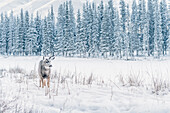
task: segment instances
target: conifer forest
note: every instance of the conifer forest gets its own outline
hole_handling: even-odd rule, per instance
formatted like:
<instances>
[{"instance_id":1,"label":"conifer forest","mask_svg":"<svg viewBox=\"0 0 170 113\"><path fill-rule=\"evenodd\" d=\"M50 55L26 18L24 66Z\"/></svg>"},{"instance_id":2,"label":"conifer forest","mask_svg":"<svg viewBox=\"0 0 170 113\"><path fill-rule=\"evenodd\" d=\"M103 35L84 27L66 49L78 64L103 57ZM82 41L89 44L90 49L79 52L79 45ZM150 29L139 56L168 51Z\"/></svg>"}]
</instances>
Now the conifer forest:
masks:
<instances>
[{"instance_id":1,"label":"conifer forest","mask_svg":"<svg viewBox=\"0 0 170 113\"><path fill-rule=\"evenodd\" d=\"M21 9L20 14L14 15L13 11L9 14L5 13L1 13L0 26L0 54L10 56L42 56L42 55L46 56L51 55L69 57L84 57L101 58L128 59L136 57L150 57L159 58L162 56L167 56L170 52L169 30L170 22L170 16L167 5L166 0L138 0L140 1L133 0L132 6L125 2L125 0L120 0L119 6L115 6L113 0L111 0L105 4L102 0L99 5L94 3L88 2L84 3L82 10L75 11L71 0L59 5L58 12L56 12L52 9L56 6L51 6L47 16L42 18L38 11L36 15L31 14L27 11Z\"/></svg>"}]
</instances>

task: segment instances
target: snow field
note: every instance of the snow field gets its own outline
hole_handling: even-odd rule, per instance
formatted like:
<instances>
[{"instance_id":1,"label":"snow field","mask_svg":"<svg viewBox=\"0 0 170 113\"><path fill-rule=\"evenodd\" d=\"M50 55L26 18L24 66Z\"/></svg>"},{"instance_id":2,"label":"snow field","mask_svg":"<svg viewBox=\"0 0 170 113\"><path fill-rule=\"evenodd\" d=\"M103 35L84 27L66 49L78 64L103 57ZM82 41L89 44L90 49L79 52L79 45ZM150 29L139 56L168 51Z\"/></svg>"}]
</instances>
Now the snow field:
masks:
<instances>
[{"instance_id":1,"label":"snow field","mask_svg":"<svg viewBox=\"0 0 170 113\"><path fill-rule=\"evenodd\" d=\"M48 113L46 112L55 113L170 113L169 75L168 68L170 60L155 61L123 61L113 60L91 59L65 58L57 58L52 62L53 66L53 71L50 84L50 93L45 97L45 89L39 88L39 79L36 72L38 63L41 57L12 57L6 58L0 57L1 65L0 63L0 68L5 70L0 70L0 99L1 111L5 111L6 113L19 112L29 112ZM158 91L156 90L158 87Z\"/></svg>"}]
</instances>

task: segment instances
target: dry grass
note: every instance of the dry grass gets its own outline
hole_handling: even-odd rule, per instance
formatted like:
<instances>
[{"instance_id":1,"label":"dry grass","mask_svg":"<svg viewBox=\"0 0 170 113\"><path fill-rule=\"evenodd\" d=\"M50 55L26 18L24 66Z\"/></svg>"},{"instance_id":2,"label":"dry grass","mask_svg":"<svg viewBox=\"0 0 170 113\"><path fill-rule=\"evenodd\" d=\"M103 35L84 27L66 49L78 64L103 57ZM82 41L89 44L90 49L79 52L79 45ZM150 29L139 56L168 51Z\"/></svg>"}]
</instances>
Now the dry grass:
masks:
<instances>
[{"instance_id":1,"label":"dry grass","mask_svg":"<svg viewBox=\"0 0 170 113\"><path fill-rule=\"evenodd\" d=\"M142 86L144 80L143 80L142 76L139 75L141 74L135 75L137 76L130 74L132 75L128 76L128 84L131 86Z\"/></svg>"},{"instance_id":2,"label":"dry grass","mask_svg":"<svg viewBox=\"0 0 170 113\"><path fill-rule=\"evenodd\" d=\"M162 78L156 77L152 77L152 85L153 89L152 93L156 93L155 94L159 95L160 92L163 92L167 90L170 91L170 82L169 81Z\"/></svg>"},{"instance_id":3,"label":"dry grass","mask_svg":"<svg viewBox=\"0 0 170 113\"><path fill-rule=\"evenodd\" d=\"M21 74L25 74L25 70L24 69L17 66L18 67L10 68L9 69L9 73L14 73L15 74L20 73Z\"/></svg>"}]
</instances>

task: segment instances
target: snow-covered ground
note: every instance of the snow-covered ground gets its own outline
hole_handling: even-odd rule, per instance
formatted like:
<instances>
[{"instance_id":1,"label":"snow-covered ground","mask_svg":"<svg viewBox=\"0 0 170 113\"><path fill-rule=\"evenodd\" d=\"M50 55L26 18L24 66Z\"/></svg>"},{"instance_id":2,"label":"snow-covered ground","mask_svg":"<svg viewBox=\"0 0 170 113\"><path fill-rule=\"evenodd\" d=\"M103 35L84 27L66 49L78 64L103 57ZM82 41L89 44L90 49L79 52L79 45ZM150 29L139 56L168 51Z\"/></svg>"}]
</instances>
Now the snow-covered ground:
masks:
<instances>
[{"instance_id":1,"label":"snow-covered ground","mask_svg":"<svg viewBox=\"0 0 170 113\"><path fill-rule=\"evenodd\" d=\"M7 113L20 112L57 113L170 113L170 72L169 74L170 61L169 59L161 60L141 60L135 61L113 60L96 59L74 58L67 58L57 57L52 63L52 78L50 84L50 90L49 94L45 97L45 91L48 88L39 88L39 80L37 76L37 69L38 63L43 57L7 57L9 58L0 57L0 111L3 111ZM20 69L19 73L15 72Z\"/></svg>"}]
</instances>

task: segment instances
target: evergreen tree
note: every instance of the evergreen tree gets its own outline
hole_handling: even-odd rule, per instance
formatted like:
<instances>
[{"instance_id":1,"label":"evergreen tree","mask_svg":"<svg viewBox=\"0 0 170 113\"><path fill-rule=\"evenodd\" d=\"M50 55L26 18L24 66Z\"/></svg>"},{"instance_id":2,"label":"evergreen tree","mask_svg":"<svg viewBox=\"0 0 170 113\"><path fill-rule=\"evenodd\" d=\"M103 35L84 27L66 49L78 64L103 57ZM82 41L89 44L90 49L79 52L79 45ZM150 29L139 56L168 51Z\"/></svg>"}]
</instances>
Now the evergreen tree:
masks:
<instances>
[{"instance_id":1,"label":"evergreen tree","mask_svg":"<svg viewBox=\"0 0 170 113\"><path fill-rule=\"evenodd\" d=\"M70 23L69 18L69 9L68 2L66 2L65 13L65 17L64 30L63 46L63 48L64 56L68 56L69 53L71 48L70 41L70 37L69 39L70 35L70 30L69 21Z\"/></svg>"},{"instance_id":2,"label":"evergreen tree","mask_svg":"<svg viewBox=\"0 0 170 113\"><path fill-rule=\"evenodd\" d=\"M139 0L138 10L137 19L138 26L137 33L137 37L139 41L139 47L138 52L139 50L141 56L143 53L143 32L144 26L143 22L144 20L143 9L143 5L142 0Z\"/></svg>"},{"instance_id":3,"label":"evergreen tree","mask_svg":"<svg viewBox=\"0 0 170 113\"><path fill-rule=\"evenodd\" d=\"M130 38L131 40L130 35L131 30L130 21L130 15L129 8L129 4L127 4L127 8L126 12L127 16L127 23L126 27L127 25L126 33L126 37L125 41L126 45L126 58L128 61L129 54L130 52L129 51L131 47L129 46L131 46L130 43Z\"/></svg>"},{"instance_id":4,"label":"evergreen tree","mask_svg":"<svg viewBox=\"0 0 170 113\"><path fill-rule=\"evenodd\" d=\"M87 33L87 17L86 12L87 14L86 9L86 7L84 3L83 8L83 13L81 21L81 27L80 32L81 32L80 36L81 40L80 38L82 47L81 51L82 50L83 57L86 57L87 49L88 48L87 45L87 39L86 35L87 37L86 31Z\"/></svg>"},{"instance_id":5,"label":"evergreen tree","mask_svg":"<svg viewBox=\"0 0 170 113\"><path fill-rule=\"evenodd\" d=\"M137 37L137 9L136 0L133 0L132 8L131 21L131 29L130 44L130 56L133 57L136 50L137 52L139 48L139 41Z\"/></svg>"},{"instance_id":6,"label":"evergreen tree","mask_svg":"<svg viewBox=\"0 0 170 113\"><path fill-rule=\"evenodd\" d=\"M161 20L160 9L158 5L158 0L155 0L155 14L154 12L155 16L154 15L155 19L155 23L154 21L155 25L154 23L155 26L154 31L155 29L154 34L154 41L155 43L154 46L155 44L154 49L154 56L158 58L160 57L162 50L162 44L163 40L161 39L163 39L162 34L161 24Z\"/></svg>"},{"instance_id":7,"label":"evergreen tree","mask_svg":"<svg viewBox=\"0 0 170 113\"><path fill-rule=\"evenodd\" d=\"M98 47L98 25L97 12L96 5L94 2L92 5L92 16L93 14L92 18L93 16L92 21L92 27L90 28L92 28L91 32L92 40L92 48L91 53L93 56L94 57L98 56L99 52Z\"/></svg>"},{"instance_id":8,"label":"evergreen tree","mask_svg":"<svg viewBox=\"0 0 170 113\"><path fill-rule=\"evenodd\" d=\"M149 56L152 55L154 55L153 51L154 53L154 25L155 27L154 23L155 25L154 20L154 0L149 0L148 3L148 11L149 25Z\"/></svg>"},{"instance_id":9,"label":"evergreen tree","mask_svg":"<svg viewBox=\"0 0 170 113\"><path fill-rule=\"evenodd\" d=\"M38 34L36 28L36 24L33 18L33 15L31 15L30 25L29 29L29 33L28 37L29 41L28 45L29 49L29 55L37 55L37 39L38 35L36 34Z\"/></svg>"},{"instance_id":10,"label":"evergreen tree","mask_svg":"<svg viewBox=\"0 0 170 113\"><path fill-rule=\"evenodd\" d=\"M18 22L17 23L17 18L15 17L13 17L13 23L11 20L12 24L11 31L11 35L9 35L13 37L13 42L12 40L13 44L12 51L12 55L17 55L17 49L18 43L17 42L19 38L18 34L19 28L19 24L17 24Z\"/></svg>"},{"instance_id":11,"label":"evergreen tree","mask_svg":"<svg viewBox=\"0 0 170 113\"><path fill-rule=\"evenodd\" d=\"M54 40L53 29L52 20L50 12L48 12L47 21L47 33L49 38L50 44L50 49L49 47L50 50L48 54L48 55L53 54L54 54Z\"/></svg>"},{"instance_id":12,"label":"evergreen tree","mask_svg":"<svg viewBox=\"0 0 170 113\"><path fill-rule=\"evenodd\" d=\"M9 23L9 19L6 13L5 15L5 24L4 22L5 29L4 27L5 31L5 46L6 44L5 52L7 55L11 55L9 54L10 42L10 32L9 27L10 29Z\"/></svg>"},{"instance_id":13,"label":"evergreen tree","mask_svg":"<svg viewBox=\"0 0 170 113\"><path fill-rule=\"evenodd\" d=\"M29 53L29 48L30 44L29 46L30 42L28 41L30 41L29 37L30 39L29 34L29 26L30 28L29 21L29 14L27 10L25 13L25 24L24 22L25 26L24 24L25 28L24 34L25 32L24 36L25 34L25 54L28 55Z\"/></svg>"},{"instance_id":14,"label":"evergreen tree","mask_svg":"<svg viewBox=\"0 0 170 113\"><path fill-rule=\"evenodd\" d=\"M76 33L76 25L74 13L74 9L72 3L72 1L70 0L69 3L69 25L70 29L69 27L70 31L70 39L69 39L71 44L69 45L71 45L70 50L71 52L69 53L73 55L75 52L75 41L76 37L75 39Z\"/></svg>"},{"instance_id":15,"label":"evergreen tree","mask_svg":"<svg viewBox=\"0 0 170 113\"><path fill-rule=\"evenodd\" d=\"M143 0L142 4L143 2L142 6L143 4L143 22L142 23L144 28L143 29L143 54L145 57L149 55L149 22L148 15L146 9L146 5L145 0Z\"/></svg>"},{"instance_id":16,"label":"evergreen tree","mask_svg":"<svg viewBox=\"0 0 170 113\"><path fill-rule=\"evenodd\" d=\"M20 24L19 29L19 46L18 44L19 48L18 46L19 51L19 55L23 55L24 57L25 53L25 42L24 29L24 18L23 9L21 9L20 18L20 22L19 26Z\"/></svg>"},{"instance_id":17,"label":"evergreen tree","mask_svg":"<svg viewBox=\"0 0 170 113\"><path fill-rule=\"evenodd\" d=\"M14 47L15 33L14 35L15 31L15 27L17 26L14 26L14 20L13 11L11 11L9 19L9 24L10 28L9 26L10 38L9 43L10 45L9 52L12 56L13 55Z\"/></svg>"},{"instance_id":18,"label":"evergreen tree","mask_svg":"<svg viewBox=\"0 0 170 113\"><path fill-rule=\"evenodd\" d=\"M109 37L109 41L108 42L110 55L113 57L115 50L115 23L116 25L115 20L116 22L115 18L116 20L115 12L115 8L113 6L113 1L111 0L108 2L109 7L108 5L108 15L109 13L108 17L109 15L108 19L109 18L108 22L109 26L107 32L108 30Z\"/></svg>"},{"instance_id":19,"label":"evergreen tree","mask_svg":"<svg viewBox=\"0 0 170 113\"><path fill-rule=\"evenodd\" d=\"M117 58L122 58L121 49L122 49L121 42L122 44L122 39L120 35L121 32L120 31L121 28L120 23L119 14L118 10L114 11L116 12L115 15L116 15L115 22L115 53Z\"/></svg>"},{"instance_id":20,"label":"evergreen tree","mask_svg":"<svg viewBox=\"0 0 170 113\"><path fill-rule=\"evenodd\" d=\"M89 16L88 20L89 18L88 26L87 30L89 34L88 35L88 41L87 39L88 45L88 57L91 57L93 52L93 43L92 42L93 38L92 34L93 30L92 32L93 29L92 27L93 25L93 18L94 14L93 16L93 10L91 4L87 5L89 6L88 11L88 16L89 14L88 18Z\"/></svg>"},{"instance_id":21,"label":"evergreen tree","mask_svg":"<svg viewBox=\"0 0 170 113\"><path fill-rule=\"evenodd\" d=\"M50 52L50 38L48 34L48 28L47 19L45 16L45 19L43 21L43 55L47 56Z\"/></svg>"},{"instance_id":22,"label":"evergreen tree","mask_svg":"<svg viewBox=\"0 0 170 113\"><path fill-rule=\"evenodd\" d=\"M21 55L22 48L21 47L21 43L22 45L21 41L19 33L20 33L20 19L17 15L16 24L15 37L16 42L15 45L15 55Z\"/></svg>"},{"instance_id":23,"label":"evergreen tree","mask_svg":"<svg viewBox=\"0 0 170 113\"><path fill-rule=\"evenodd\" d=\"M101 32L100 47L100 49L102 56L107 58L107 54L109 51L109 34L108 29L110 29L109 26L110 26L109 19L109 13L107 5L105 8L103 19L102 21Z\"/></svg>"},{"instance_id":24,"label":"evergreen tree","mask_svg":"<svg viewBox=\"0 0 170 113\"><path fill-rule=\"evenodd\" d=\"M126 5L124 0L120 0L120 17L121 15L120 20L121 30L122 44L122 48L123 56L125 56L126 46L127 46L125 41L127 37L126 34L126 21L127 23L126 16Z\"/></svg>"},{"instance_id":25,"label":"evergreen tree","mask_svg":"<svg viewBox=\"0 0 170 113\"><path fill-rule=\"evenodd\" d=\"M37 35L37 39L36 43L37 49L37 53L35 54L40 55L41 55L42 50L42 46L43 42L42 44L42 38L41 25L41 19L38 13L38 11L35 19L35 23Z\"/></svg>"},{"instance_id":26,"label":"evergreen tree","mask_svg":"<svg viewBox=\"0 0 170 113\"><path fill-rule=\"evenodd\" d=\"M83 38L84 42L84 48L85 48L84 52L84 56L86 56L86 54L89 50L89 21L88 6L88 2L85 4L83 4L83 8L82 23L82 27L84 34L82 34L82 35L84 39Z\"/></svg>"},{"instance_id":27,"label":"evergreen tree","mask_svg":"<svg viewBox=\"0 0 170 113\"><path fill-rule=\"evenodd\" d=\"M54 51L56 43L55 40L56 42L56 37L55 24L55 18L54 13L53 6L51 6L50 14L50 18L48 18L49 20L49 24L51 24L51 28L49 29L51 29L51 33L53 33L49 36L51 36L50 39L50 50L52 55L54 55L55 49Z\"/></svg>"},{"instance_id":28,"label":"evergreen tree","mask_svg":"<svg viewBox=\"0 0 170 113\"><path fill-rule=\"evenodd\" d=\"M0 49L1 47L0 52L2 55L5 53L5 43L6 45L5 40L5 31L4 27L5 29L4 24L4 20L3 13L1 13L1 17L0 30Z\"/></svg>"},{"instance_id":29,"label":"evergreen tree","mask_svg":"<svg viewBox=\"0 0 170 113\"><path fill-rule=\"evenodd\" d=\"M57 44L58 48L57 46L58 50L57 49L58 53L58 54L63 53L64 56L63 50L64 50L63 42L64 40L64 34L65 36L64 30L65 18L64 14L65 16L65 9L63 4L62 3L59 7L58 12L57 23L56 28L57 26L57 39L58 41L57 42L58 46Z\"/></svg>"},{"instance_id":30,"label":"evergreen tree","mask_svg":"<svg viewBox=\"0 0 170 113\"><path fill-rule=\"evenodd\" d=\"M169 42L168 41L169 37L168 32L168 12L166 0L162 0L160 3L160 7L161 19L162 22L161 23L162 32L163 38L163 46L162 44L163 48L163 55L166 55L167 54L167 50L169 43L168 45Z\"/></svg>"},{"instance_id":31,"label":"evergreen tree","mask_svg":"<svg viewBox=\"0 0 170 113\"><path fill-rule=\"evenodd\" d=\"M98 16L97 14L98 22L98 32L97 43L96 41L97 45L98 55L99 56L100 49L99 51L100 44L101 34L102 33L101 30L102 22L104 14L104 5L103 0L101 0L101 2L99 6L98 7L98 12L97 10L98 14L97 12Z\"/></svg>"},{"instance_id":32,"label":"evergreen tree","mask_svg":"<svg viewBox=\"0 0 170 113\"><path fill-rule=\"evenodd\" d=\"M77 15L77 25L76 29L77 27L76 31L77 29L76 36L76 54L80 55L80 57L82 57L83 51L83 40L81 36L82 36L82 28L81 15L80 10L78 10Z\"/></svg>"}]
</instances>

